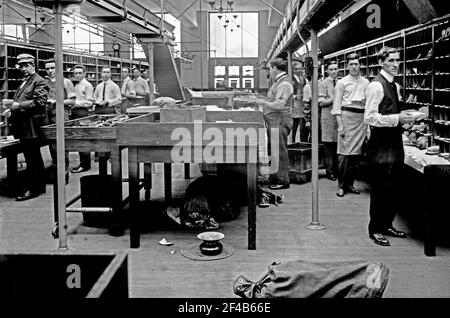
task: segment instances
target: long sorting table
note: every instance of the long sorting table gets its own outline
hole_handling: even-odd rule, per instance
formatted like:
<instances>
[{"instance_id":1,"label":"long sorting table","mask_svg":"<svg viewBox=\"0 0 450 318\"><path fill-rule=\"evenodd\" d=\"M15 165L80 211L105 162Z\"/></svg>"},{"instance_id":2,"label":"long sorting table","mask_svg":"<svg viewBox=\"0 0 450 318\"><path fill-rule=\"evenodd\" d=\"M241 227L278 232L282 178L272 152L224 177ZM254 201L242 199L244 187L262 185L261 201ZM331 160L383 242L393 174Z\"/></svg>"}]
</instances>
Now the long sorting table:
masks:
<instances>
[{"instance_id":1,"label":"long sorting table","mask_svg":"<svg viewBox=\"0 0 450 318\"><path fill-rule=\"evenodd\" d=\"M87 117L71 120L65 122L65 147L66 151L81 152L95 152L99 153L99 175L107 175L107 161L110 156L111 162L111 171L113 192L112 196L112 205L113 221L109 231L111 235L119 236L123 234L123 227L120 216L124 202L122 199L122 189L121 148L116 141L116 122L112 121L115 118L127 119L123 115L119 116L115 115L93 115ZM43 134L49 142L56 142L56 124L42 127ZM54 187L54 204L55 222L57 222L57 217L58 213L57 206L57 189L55 180ZM144 186L148 192L151 184L144 181ZM109 125L102 124L109 120ZM68 202L75 202L75 198ZM148 118L153 118L151 113Z\"/></svg>"},{"instance_id":2,"label":"long sorting table","mask_svg":"<svg viewBox=\"0 0 450 318\"><path fill-rule=\"evenodd\" d=\"M405 155L404 164L412 169L421 175L416 180L423 184L423 188L425 195L428 199L428 203L422 205L424 216L423 222L424 230L424 254L427 256L436 256L436 244L435 240L436 216L440 211L448 211L447 204L445 200L448 193L448 183L450 180L450 162L446 159L433 155L428 155L425 150L421 150L413 146L404 145Z\"/></svg>"},{"instance_id":3,"label":"long sorting table","mask_svg":"<svg viewBox=\"0 0 450 318\"><path fill-rule=\"evenodd\" d=\"M117 125L117 147L128 147L129 180L130 226L130 248L136 248L140 247L140 232L137 211L137 206L140 199L139 192L139 162L152 163L161 162L165 164L165 171L164 184L166 198L170 198L171 188L171 176L169 172L171 163L211 163L209 156L203 156L214 149L215 163L229 163L245 165L247 178L248 218L248 249L256 249L256 193L257 171L258 143L264 130L263 116L261 111L207 111L205 122L154 122L154 118L150 115L140 116ZM236 134L241 137L236 138ZM247 137L243 136L247 133Z\"/></svg>"}]
</instances>

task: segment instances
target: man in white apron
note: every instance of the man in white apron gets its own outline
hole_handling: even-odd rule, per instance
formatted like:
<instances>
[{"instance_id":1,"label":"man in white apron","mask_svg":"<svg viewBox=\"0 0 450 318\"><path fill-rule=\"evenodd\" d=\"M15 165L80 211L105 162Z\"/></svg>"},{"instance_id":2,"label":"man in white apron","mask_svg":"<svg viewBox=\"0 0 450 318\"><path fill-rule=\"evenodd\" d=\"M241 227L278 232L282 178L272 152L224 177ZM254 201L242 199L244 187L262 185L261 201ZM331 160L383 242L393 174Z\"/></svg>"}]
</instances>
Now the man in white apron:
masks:
<instances>
[{"instance_id":1,"label":"man in white apron","mask_svg":"<svg viewBox=\"0 0 450 318\"><path fill-rule=\"evenodd\" d=\"M355 168L362 153L362 146L366 136L367 130L367 126L364 122L365 91L370 81L360 75L360 69L359 56L354 53L348 55L346 61L349 74L341 79L336 83L334 100L331 114L336 116L338 127L338 143L337 147L338 161L338 187L337 196L342 197L348 192L356 194L360 192L353 187L354 181Z\"/></svg>"},{"instance_id":2,"label":"man in white apron","mask_svg":"<svg viewBox=\"0 0 450 318\"><path fill-rule=\"evenodd\" d=\"M394 228L393 223L395 216L395 203L398 199L397 193L401 168L404 162L404 153L402 137L402 124L414 121L414 117L406 113L401 112L400 86L393 79L398 74L400 59L400 53L396 48L383 47L378 53L377 57L381 70L367 88L366 95L365 123L369 124L371 129L370 138L368 144L368 159L371 164L372 180L370 202L370 209L369 236L377 245L386 246L391 245L384 235L401 238L407 237L405 233Z\"/></svg>"},{"instance_id":3,"label":"man in white apron","mask_svg":"<svg viewBox=\"0 0 450 318\"><path fill-rule=\"evenodd\" d=\"M337 82L337 72L338 66L335 61L332 61L328 64L327 69L328 77L326 78L318 84L318 101L321 113L320 120L322 133L321 139L324 146L325 153L326 173L328 179L336 182L336 177L338 173L337 142L337 124L336 117L331 114L334 97L334 88Z\"/></svg>"}]
</instances>

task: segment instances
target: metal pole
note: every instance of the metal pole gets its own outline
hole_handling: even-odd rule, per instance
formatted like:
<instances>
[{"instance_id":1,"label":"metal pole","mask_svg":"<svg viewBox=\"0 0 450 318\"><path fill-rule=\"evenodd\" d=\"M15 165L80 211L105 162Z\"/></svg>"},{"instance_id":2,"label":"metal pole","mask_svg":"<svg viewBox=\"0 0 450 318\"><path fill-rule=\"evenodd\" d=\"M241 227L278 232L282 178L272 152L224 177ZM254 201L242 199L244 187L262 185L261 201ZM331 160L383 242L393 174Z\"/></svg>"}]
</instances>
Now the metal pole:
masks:
<instances>
[{"instance_id":1,"label":"metal pole","mask_svg":"<svg viewBox=\"0 0 450 318\"><path fill-rule=\"evenodd\" d=\"M153 95L154 89L154 43L150 42L151 43L147 43L148 54L149 70L149 82L150 90L149 105L152 105L154 98L154 93Z\"/></svg>"},{"instance_id":2,"label":"metal pole","mask_svg":"<svg viewBox=\"0 0 450 318\"><path fill-rule=\"evenodd\" d=\"M55 55L56 77L56 130L57 152L57 192L58 196L57 201L59 232L59 249L64 250L68 249L67 240L66 211L65 174L65 158L64 154L65 150L64 131L64 115L63 76L63 67L62 36L62 16L63 8L60 1L56 1L54 5L55 25Z\"/></svg>"},{"instance_id":3,"label":"metal pole","mask_svg":"<svg viewBox=\"0 0 450 318\"><path fill-rule=\"evenodd\" d=\"M202 1L200 0L199 3L199 27L201 46L201 50L203 50L202 30L202 5L201 7ZM201 51L200 56L200 83L201 85L200 90L203 91L203 54Z\"/></svg>"},{"instance_id":4,"label":"metal pole","mask_svg":"<svg viewBox=\"0 0 450 318\"><path fill-rule=\"evenodd\" d=\"M164 6L164 0L160 0L161 18L160 16L161 21L160 34L163 35L164 35L164 8L163 10Z\"/></svg>"},{"instance_id":5,"label":"metal pole","mask_svg":"<svg viewBox=\"0 0 450 318\"><path fill-rule=\"evenodd\" d=\"M318 64L318 42L317 33L315 30L311 30L311 56L313 60L313 73L311 85L312 95L311 109L312 117L312 123L311 127L312 131L312 180L312 219L311 223L305 226L307 229L314 230L320 230L325 229L325 226L320 224L319 220L318 199L318 123Z\"/></svg>"}]
</instances>

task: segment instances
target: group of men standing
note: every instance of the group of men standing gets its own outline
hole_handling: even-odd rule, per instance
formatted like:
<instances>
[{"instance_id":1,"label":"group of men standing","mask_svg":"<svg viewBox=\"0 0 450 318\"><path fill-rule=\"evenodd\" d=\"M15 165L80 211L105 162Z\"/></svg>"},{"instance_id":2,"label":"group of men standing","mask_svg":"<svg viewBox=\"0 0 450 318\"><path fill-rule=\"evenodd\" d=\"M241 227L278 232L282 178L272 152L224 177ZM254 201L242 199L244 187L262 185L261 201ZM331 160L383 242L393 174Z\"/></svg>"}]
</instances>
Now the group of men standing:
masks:
<instances>
[{"instance_id":1,"label":"group of men standing","mask_svg":"<svg viewBox=\"0 0 450 318\"><path fill-rule=\"evenodd\" d=\"M19 54L17 58L17 67L22 73L24 77L13 99L3 99L3 105L10 110L11 131L16 139L20 139L23 152L27 166L25 174L25 184L18 190L17 201L24 201L38 196L46 191L43 159L40 151L42 135L41 126L56 123L56 95L58 87L56 81L56 65L54 59L45 60L45 70L47 75L44 79L36 71L36 62L34 56L27 54ZM64 120L75 119L88 116L92 114L115 114L123 112L130 106L148 105L150 98L150 87L147 80L142 78L139 69L133 68L133 80L129 76L129 69L125 67L122 70L123 83L121 88L111 80L111 68L107 66L103 67L101 72L102 80L95 88L86 78L86 68L82 65L77 65L73 67L75 85L67 78L63 78L64 108ZM92 169L90 152L80 152L80 165L72 170L74 174ZM48 145L54 167L56 167L56 142ZM69 159L68 152L65 152L66 183L68 182L69 170ZM52 175L56 180L55 173Z\"/></svg>"},{"instance_id":2,"label":"group of men standing","mask_svg":"<svg viewBox=\"0 0 450 318\"><path fill-rule=\"evenodd\" d=\"M395 214L396 189L398 180L398 173L404 160L401 124L414 121L413 117L406 112L401 112L400 86L393 79L397 75L400 58L398 50L384 46L377 55L380 72L371 83L360 74L360 63L358 54L348 54L346 61L348 75L337 80L338 64L332 60L327 66L328 77L318 83L318 103L320 110L320 137L325 149L326 173L330 180L338 180L337 196L342 197L347 193L360 194L354 187L355 169L362 153L363 145L367 140L367 158L371 165L373 174L370 201L370 210L369 237L378 245L387 246L391 245L384 235L402 238L406 236L404 232L396 230L393 226ZM307 123L304 119L311 104L311 86L302 74L302 63L298 62L293 63L293 80L289 80L287 74L287 62L277 57L268 64L273 83L269 91L267 100L260 99L256 102L263 107L269 137L273 129L279 129L278 151L279 155L276 159L279 167L278 171L271 176L272 184L271 189L279 190L289 188L287 141L288 135L292 132L292 142L295 142L296 131L299 127L300 141L307 141L308 130L303 127Z\"/></svg>"}]
</instances>

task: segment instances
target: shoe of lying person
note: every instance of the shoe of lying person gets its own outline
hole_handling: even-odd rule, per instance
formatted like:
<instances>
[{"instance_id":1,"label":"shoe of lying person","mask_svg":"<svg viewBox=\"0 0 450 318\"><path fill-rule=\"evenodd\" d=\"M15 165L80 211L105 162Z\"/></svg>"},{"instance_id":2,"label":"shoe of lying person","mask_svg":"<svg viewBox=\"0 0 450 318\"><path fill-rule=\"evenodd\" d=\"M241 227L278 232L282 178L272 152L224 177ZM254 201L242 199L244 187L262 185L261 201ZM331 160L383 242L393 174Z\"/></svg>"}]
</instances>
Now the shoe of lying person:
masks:
<instances>
[{"instance_id":1,"label":"shoe of lying person","mask_svg":"<svg viewBox=\"0 0 450 318\"><path fill-rule=\"evenodd\" d=\"M269 200L267 196L268 195L262 194L260 204L259 202L259 207L262 208L266 208L270 206L269 202L268 202Z\"/></svg>"}]
</instances>

